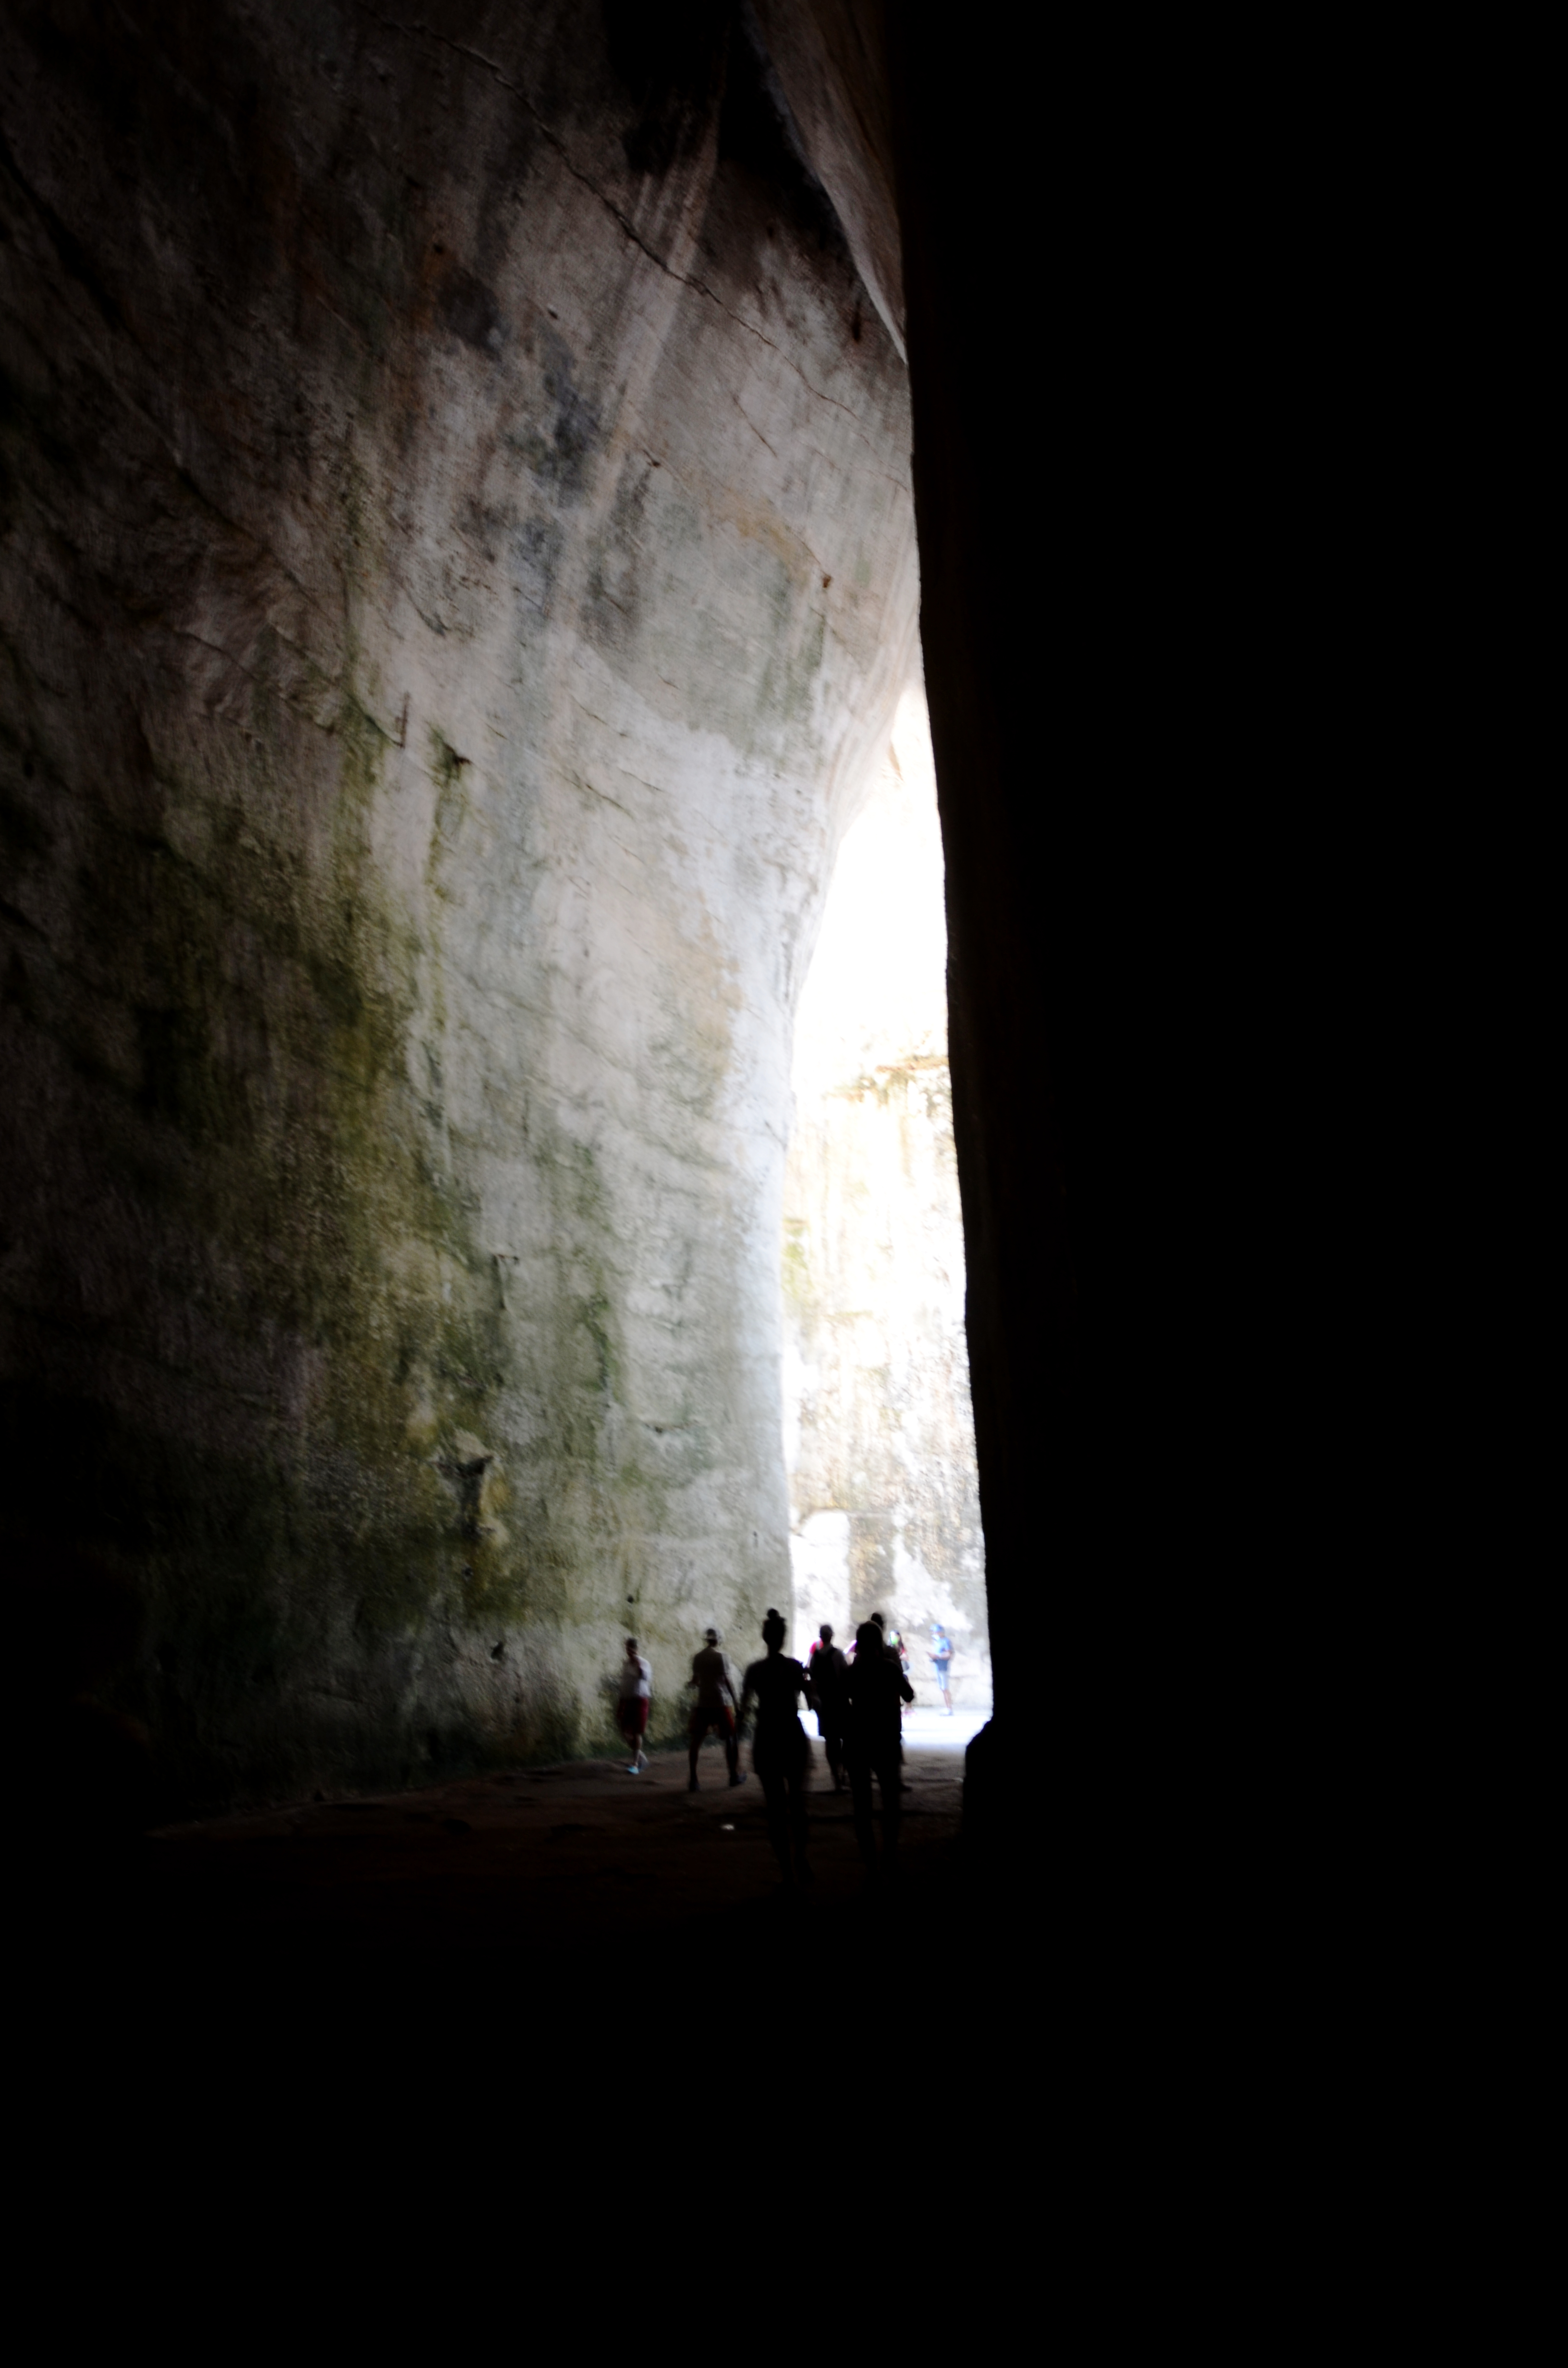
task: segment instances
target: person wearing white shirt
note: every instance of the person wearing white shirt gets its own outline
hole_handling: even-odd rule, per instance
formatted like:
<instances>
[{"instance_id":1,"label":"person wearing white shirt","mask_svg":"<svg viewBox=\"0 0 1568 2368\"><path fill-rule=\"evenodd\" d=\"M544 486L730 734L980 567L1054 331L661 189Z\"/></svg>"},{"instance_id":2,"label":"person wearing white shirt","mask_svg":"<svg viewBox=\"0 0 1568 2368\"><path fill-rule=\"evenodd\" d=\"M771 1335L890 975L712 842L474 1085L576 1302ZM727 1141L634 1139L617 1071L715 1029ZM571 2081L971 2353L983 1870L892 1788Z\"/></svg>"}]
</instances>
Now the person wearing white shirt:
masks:
<instances>
[{"instance_id":1,"label":"person wearing white shirt","mask_svg":"<svg viewBox=\"0 0 1568 2368\"><path fill-rule=\"evenodd\" d=\"M626 1773L639 1773L647 1764L643 1743L652 1698L652 1665L640 1654L636 1638L626 1639L625 1658L621 1666L618 1702L618 1725L632 1756Z\"/></svg>"}]
</instances>

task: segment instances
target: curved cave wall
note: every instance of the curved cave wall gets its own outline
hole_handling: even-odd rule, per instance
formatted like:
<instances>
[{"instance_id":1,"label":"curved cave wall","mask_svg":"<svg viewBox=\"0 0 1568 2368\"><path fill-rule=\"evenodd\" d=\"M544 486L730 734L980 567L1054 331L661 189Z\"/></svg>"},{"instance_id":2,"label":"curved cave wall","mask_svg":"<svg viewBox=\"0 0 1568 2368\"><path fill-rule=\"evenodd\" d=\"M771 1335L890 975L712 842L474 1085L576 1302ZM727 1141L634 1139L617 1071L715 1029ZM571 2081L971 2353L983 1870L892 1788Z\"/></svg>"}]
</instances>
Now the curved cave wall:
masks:
<instances>
[{"instance_id":1,"label":"curved cave wall","mask_svg":"<svg viewBox=\"0 0 1568 2368\"><path fill-rule=\"evenodd\" d=\"M739 1642L790 1585L779 1396L778 1251L791 1019L835 847L885 740L913 656L917 600L905 368L815 180L750 15L725 8L436 6L416 24L302 1L176 8L17 8L0 27L0 837L6 1124L0 1148L7 1546L16 1586L46 1593L92 1565L133 1590L139 1640L114 1689L189 1801L406 1779L486 1755L562 1755L608 1733L603 1680L629 1628L646 1640L667 1732L696 1630L714 1620Z\"/></svg>"}]
</instances>

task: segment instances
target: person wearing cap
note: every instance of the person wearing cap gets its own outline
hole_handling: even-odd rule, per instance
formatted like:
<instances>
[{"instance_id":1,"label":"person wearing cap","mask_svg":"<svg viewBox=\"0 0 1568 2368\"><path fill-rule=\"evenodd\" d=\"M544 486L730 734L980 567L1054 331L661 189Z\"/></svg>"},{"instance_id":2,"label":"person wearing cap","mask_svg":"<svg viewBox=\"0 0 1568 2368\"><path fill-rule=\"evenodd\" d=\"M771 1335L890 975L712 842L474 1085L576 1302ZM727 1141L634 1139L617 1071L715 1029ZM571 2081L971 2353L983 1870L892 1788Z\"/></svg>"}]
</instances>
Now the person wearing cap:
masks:
<instances>
[{"instance_id":1,"label":"person wearing cap","mask_svg":"<svg viewBox=\"0 0 1568 2368\"><path fill-rule=\"evenodd\" d=\"M640 1653L636 1638L627 1638L620 1672L618 1703L618 1726L632 1757L626 1772L637 1775L647 1765L643 1743L651 1703L652 1685L652 1666Z\"/></svg>"},{"instance_id":2,"label":"person wearing cap","mask_svg":"<svg viewBox=\"0 0 1568 2368\"><path fill-rule=\"evenodd\" d=\"M745 1781L739 1769L734 1692L718 1631L710 1627L705 1633L706 1644L693 1657L690 1685L697 1696L688 1728L688 1791L699 1790L698 1761L699 1747L710 1729L717 1728L724 1747L732 1787Z\"/></svg>"},{"instance_id":3,"label":"person wearing cap","mask_svg":"<svg viewBox=\"0 0 1568 2368\"><path fill-rule=\"evenodd\" d=\"M806 1855L807 1826L805 1797L811 1763L810 1746L795 1705L802 1696L812 1702L811 1685L800 1662L784 1656L785 1621L770 1607L761 1629L767 1656L746 1668L740 1702L743 1719L754 1700L758 1707L751 1759L763 1788L771 1840L785 1884L811 1882L812 1877Z\"/></svg>"}]
</instances>

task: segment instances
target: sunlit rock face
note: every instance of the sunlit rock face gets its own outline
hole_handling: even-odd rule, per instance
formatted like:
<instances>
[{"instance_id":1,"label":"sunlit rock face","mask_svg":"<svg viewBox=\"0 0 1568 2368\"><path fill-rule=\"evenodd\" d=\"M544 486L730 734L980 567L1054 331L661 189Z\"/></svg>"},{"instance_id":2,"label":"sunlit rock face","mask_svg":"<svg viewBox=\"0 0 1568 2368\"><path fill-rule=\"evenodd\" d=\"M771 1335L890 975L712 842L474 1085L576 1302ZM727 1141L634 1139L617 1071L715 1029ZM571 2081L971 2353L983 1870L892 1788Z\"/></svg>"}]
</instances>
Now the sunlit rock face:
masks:
<instances>
[{"instance_id":1,"label":"sunlit rock face","mask_svg":"<svg viewBox=\"0 0 1568 2368\"><path fill-rule=\"evenodd\" d=\"M964 1326L965 1269L947 1057L942 855L926 702L917 684L906 695L866 804L845 837L798 1017L793 1071L795 1110L784 1199L785 1396L798 1650L826 1619L841 1633L879 1608L903 1634L919 1698L938 1700L928 1653L930 1622L941 1620L954 1640L953 1698L970 1708L990 1703L983 1554Z\"/></svg>"},{"instance_id":2,"label":"sunlit rock face","mask_svg":"<svg viewBox=\"0 0 1568 2368\"><path fill-rule=\"evenodd\" d=\"M192 1798L403 1779L487 1753L562 1754L608 1735L603 1680L629 1631L645 1640L667 1732L696 1632L714 1620L741 1649L791 1568L780 1434L778 1253L792 1009L838 833L885 741L914 644L916 595L904 370L779 113L776 84L731 11L441 6L400 28L392 11L215 4L187 12L8 15L2 32L5 410L0 574L6 928L5 1355L20 1525L43 1560L66 1538L131 1575L146 1620L125 1697ZM912 1114L940 1099L936 1068L898 1086Z\"/></svg>"}]
</instances>

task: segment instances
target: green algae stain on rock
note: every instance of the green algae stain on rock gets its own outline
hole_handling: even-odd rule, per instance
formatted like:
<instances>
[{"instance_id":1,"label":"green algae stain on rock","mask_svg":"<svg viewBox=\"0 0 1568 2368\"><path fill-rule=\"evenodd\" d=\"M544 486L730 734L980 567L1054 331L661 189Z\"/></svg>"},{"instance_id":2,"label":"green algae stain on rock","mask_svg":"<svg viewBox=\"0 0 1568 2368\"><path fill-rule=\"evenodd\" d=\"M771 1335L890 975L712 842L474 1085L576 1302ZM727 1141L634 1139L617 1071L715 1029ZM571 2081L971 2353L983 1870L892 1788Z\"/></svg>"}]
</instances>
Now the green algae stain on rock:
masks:
<instances>
[{"instance_id":1,"label":"green algae stain on rock","mask_svg":"<svg viewBox=\"0 0 1568 2368\"><path fill-rule=\"evenodd\" d=\"M725 180L696 278L655 265L678 223L701 223L715 165L705 97L636 247L594 194L625 162L591 27L500 27L498 72L449 88L411 34L323 55L297 0L252 22L214 0L222 39L252 59L265 167L194 212L187 184L222 110L136 153L158 245L128 243L92 158L119 153L81 60L50 66L57 129L83 166L73 218L126 302L82 347L82 295L28 224L9 248L19 329L0 426L7 595L0 827L29 898L6 971L53 1193L16 1311L49 1331L51 1382L15 1408L28 1481L139 1577L148 1641L126 1693L192 1802L416 1779L487 1757L556 1756L611 1737L600 1682L625 1623L646 1634L659 1675L654 1732L672 1733L694 1631L758 1617L785 1549L767 1312L784 972L815 896L835 753L887 685L825 622L821 578L907 581L908 519L879 526L909 447L903 380L824 405L853 269L787 234L776 254L790 351L748 325L767 189ZM573 170L551 142L497 180L518 87L582 92Z\"/></svg>"},{"instance_id":2,"label":"green algae stain on rock","mask_svg":"<svg viewBox=\"0 0 1568 2368\"><path fill-rule=\"evenodd\" d=\"M498 1469L453 1503L447 1441L483 1433L501 1370L502 1343L483 1256L407 1074L428 949L380 884L369 832L387 744L358 701L346 692L335 719L329 845L313 875L284 864L285 894L247 894L261 875L222 802L190 836L208 848L208 871L165 861L156 999L142 1009L139 1109L158 1137L206 1153L200 1210L169 1208L171 1221L197 1216L224 1284L224 1324L271 1344L269 1382L247 1423L250 1452L219 1456L198 1445L165 1476L174 1499L189 1498L150 1559L156 1666L148 1672L188 1792L203 1796L429 1765L429 1727L409 1723L433 1621L464 1622L517 1591L506 1576L505 1486ZM299 752L297 728L273 712L256 754L258 770ZM467 1713L440 1725L442 1755L472 1758L483 1740ZM214 806L210 784L191 777L168 785L180 803ZM462 770L449 748L441 759L450 791ZM177 1161L163 1195L181 1201Z\"/></svg>"}]
</instances>

